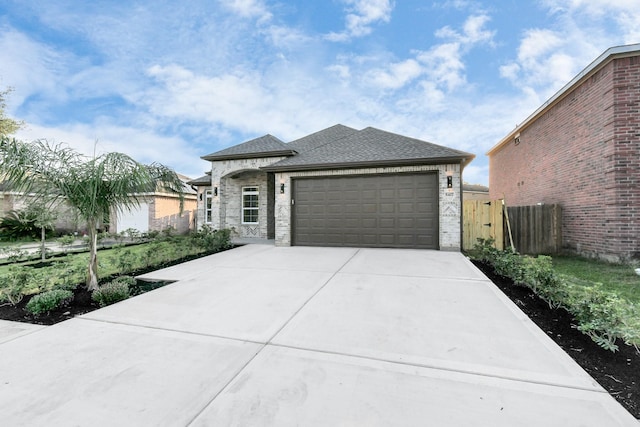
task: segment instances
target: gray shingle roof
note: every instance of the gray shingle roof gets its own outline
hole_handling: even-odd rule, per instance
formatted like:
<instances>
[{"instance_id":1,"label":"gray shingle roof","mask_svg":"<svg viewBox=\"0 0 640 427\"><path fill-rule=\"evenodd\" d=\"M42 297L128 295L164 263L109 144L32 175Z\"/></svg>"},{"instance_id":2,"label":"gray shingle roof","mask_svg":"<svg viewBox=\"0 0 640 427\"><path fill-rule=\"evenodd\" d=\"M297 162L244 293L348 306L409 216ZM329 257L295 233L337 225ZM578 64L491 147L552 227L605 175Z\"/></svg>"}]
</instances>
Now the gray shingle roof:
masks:
<instances>
[{"instance_id":1,"label":"gray shingle roof","mask_svg":"<svg viewBox=\"0 0 640 427\"><path fill-rule=\"evenodd\" d=\"M202 159L211 161L216 160L251 158L267 157L286 156L290 156L295 154L291 147L272 135L267 134L261 137L253 139L248 141L208 155L202 156Z\"/></svg>"},{"instance_id":2,"label":"gray shingle roof","mask_svg":"<svg viewBox=\"0 0 640 427\"><path fill-rule=\"evenodd\" d=\"M478 184L473 184L463 183L463 191L488 192L487 193L489 192L489 187Z\"/></svg>"},{"instance_id":3,"label":"gray shingle roof","mask_svg":"<svg viewBox=\"0 0 640 427\"><path fill-rule=\"evenodd\" d=\"M389 165L427 164L469 162L476 156L472 154L423 141L369 127L359 131L352 132L336 140L329 140L323 144L316 142L316 147L301 152L297 155L275 163L262 169L268 171L305 170L310 169L332 169L346 167L359 167Z\"/></svg>"},{"instance_id":4,"label":"gray shingle roof","mask_svg":"<svg viewBox=\"0 0 640 427\"><path fill-rule=\"evenodd\" d=\"M357 130L340 124L338 124L290 142L287 145L299 153L313 149L330 142L338 140L357 132Z\"/></svg>"},{"instance_id":5,"label":"gray shingle roof","mask_svg":"<svg viewBox=\"0 0 640 427\"><path fill-rule=\"evenodd\" d=\"M211 176L210 174L206 174L206 175L199 177L189 181L187 181L188 184L196 186L210 186L212 181L211 180Z\"/></svg>"}]
</instances>

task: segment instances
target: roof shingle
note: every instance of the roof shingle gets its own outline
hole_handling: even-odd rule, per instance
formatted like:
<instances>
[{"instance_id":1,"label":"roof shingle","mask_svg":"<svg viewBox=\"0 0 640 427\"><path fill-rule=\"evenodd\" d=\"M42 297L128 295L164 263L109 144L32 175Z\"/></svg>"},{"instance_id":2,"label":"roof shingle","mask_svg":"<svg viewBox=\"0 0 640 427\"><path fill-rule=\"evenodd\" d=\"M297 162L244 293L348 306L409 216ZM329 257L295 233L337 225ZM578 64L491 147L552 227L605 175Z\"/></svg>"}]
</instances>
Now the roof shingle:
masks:
<instances>
[{"instance_id":1,"label":"roof shingle","mask_svg":"<svg viewBox=\"0 0 640 427\"><path fill-rule=\"evenodd\" d=\"M314 141L315 148L303 150L297 155L277 162L261 169L268 171L275 171L309 169L329 169L347 167L362 167L367 166L411 164L424 163L469 162L476 156L472 154L438 145L428 142L369 127L359 131L348 132L346 127L339 129L341 137L337 139L328 138L325 143ZM329 137L331 133L324 134Z\"/></svg>"},{"instance_id":2,"label":"roof shingle","mask_svg":"<svg viewBox=\"0 0 640 427\"><path fill-rule=\"evenodd\" d=\"M201 157L202 159L211 161L218 160L265 157L290 156L295 154L291 147L272 135L267 134L261 137L256 138L220 151L215 152Z\"/></svg>"}]
</instances>

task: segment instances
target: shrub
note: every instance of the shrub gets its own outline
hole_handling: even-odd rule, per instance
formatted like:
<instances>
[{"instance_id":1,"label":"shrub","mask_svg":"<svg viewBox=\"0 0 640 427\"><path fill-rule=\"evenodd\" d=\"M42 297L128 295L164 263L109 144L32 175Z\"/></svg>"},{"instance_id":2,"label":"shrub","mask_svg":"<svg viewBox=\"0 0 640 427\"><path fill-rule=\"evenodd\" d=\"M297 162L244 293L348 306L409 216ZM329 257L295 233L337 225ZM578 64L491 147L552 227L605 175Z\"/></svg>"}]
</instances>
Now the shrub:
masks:
<instances>
[{"instance_id":1,"label":"shrub","mask_svg":"<svg viewBox=\"0 0 640 427\"><path fill-rule=\"evenodd\" d=\"M472 258L491 265L496 273L513 280L515 284L527 286L548 303L551 308L563 308L572 314L578 325L578 329L603 348L613 351L617 350L616 340L620 339L627 344L637 345L640 341L640 315L636 306L621 298L614 292L603 290L599 284L585 283L577 278L555 274L551 257L545 256L532 257L522 256L510 250L500 251L490 246L490 241L481 240L469 254Z\"/></svg>"},{"instance_id":2,"label":"shrub","mask_svg":"<svg viewBox=\"0 0 640 427\"><path fill-rule=\"evenodd\" d=\"M104 307L126 299L130 297L130 292L129 287L132 282L135 283L135 279L129 276L122 276L100 287L92 293L92 298L100 307Z\"/></svg>"},{"instance_id":3,"label":"shrub","mask_svg":"<svg viewBox=\"0 0 640 427\"><path fill-rule=\"evenodd\" d=\"M62 236L57 239L60 245L64 248L65 248L65 252L75 241L75 236L70 234L64 236Z\"/></svg>"},{"instance_id":4,"label":"shrub","mask_svg":"<svg viewBox=\"0 0 640 427\"><path fill-rule=\"evenodd\" d=\"M216 230L206 224L204 224L199 230L192 235L193 238L196 245L207 251L214 252L227 249L231 246L231 230L228 229Z\"/></svg>"},{"instance_id":5,"label":"shrub","mask_svg":"<svg viewBox=\"0 0 640 427\"><path fill-rule=\"evenodd\" d=\"M30 299L26 306L26 310L35 315L44 314L69 303L73 298L73 294L71 291L60 289L56 289L48 291L36 295Z\"/></svg>"},{"instance_id":6,"label":"shrub","mask_svg":"<svg viewBox=\"0 0 640 427\"><path fill-rule=\"evenodd\" d=\"M24 296L38 293L50 289L53 285L53 277L36 270L30 267L24 267L10 266L0 282L0 301L7 301L13 305L17 304L22 300Z\"/></svg>"}]
</instances>

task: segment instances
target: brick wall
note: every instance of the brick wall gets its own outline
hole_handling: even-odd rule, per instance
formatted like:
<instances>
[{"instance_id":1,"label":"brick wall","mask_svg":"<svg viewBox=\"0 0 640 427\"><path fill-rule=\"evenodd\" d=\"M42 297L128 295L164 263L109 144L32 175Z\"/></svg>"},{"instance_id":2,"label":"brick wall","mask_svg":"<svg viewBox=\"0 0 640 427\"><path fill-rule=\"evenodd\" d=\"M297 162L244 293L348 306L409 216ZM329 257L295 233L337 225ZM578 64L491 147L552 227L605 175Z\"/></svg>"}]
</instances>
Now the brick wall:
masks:
<instances>
[{"instance_id":1,"label":"brick wall","mask_svg":"<svg viewBox=\"0 0 640 427\"><path fill-rule=\"evenodd\" d=\"M178 198L173 196L164 196L158 195L150 199L149 204L149 229L160 231L172 226L178 234L185 234L192 228L193 224L192 218L197 208L197 201L195 197L191 196L185 196L182 213L180 213L180 202Z\"/></svg>"},{"instance_id":2,"label":"brick wall","mask_svg":"<svg viewBox=\"0 0 640 427\"><path fill-rule=\"evenodd\" d=\"M611 259L628 258L638 251L638 199L640 190L638 186L638 163L640 130L638 126L638 96L640 80L637 57L613 60L568 93L540 116L521 130L518 143L511 141L490 156L490 195L492 199L503 198L508 206L560 203L563 207L563 248L581 253Z\"/></svg>"},{"instance_id":3,"label":"brick wall","mask_svg":"<svg viewBox=\"0 0 640 427\"><path fill-rule=\"evenodd\" d=\"M621 254L626 258L640 259L640 56L617 59L613 64L614 68L613 88L615 109L614 116L614 152L609 163L607 173L607 180L616 190L616 198L608 202L608 215L607 238L614 252Z\"/></svg>"}]
</instances>

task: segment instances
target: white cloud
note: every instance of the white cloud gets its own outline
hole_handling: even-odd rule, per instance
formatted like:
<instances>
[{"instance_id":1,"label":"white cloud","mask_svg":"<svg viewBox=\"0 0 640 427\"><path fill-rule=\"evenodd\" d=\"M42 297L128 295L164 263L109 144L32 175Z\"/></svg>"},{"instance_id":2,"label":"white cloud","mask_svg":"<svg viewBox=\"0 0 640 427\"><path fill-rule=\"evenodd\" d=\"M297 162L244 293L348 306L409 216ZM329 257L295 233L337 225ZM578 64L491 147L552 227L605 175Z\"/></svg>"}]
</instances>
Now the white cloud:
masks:
<instances>
[{"instance_id":1,"label":"white cloud","mask_svg":"<svg viewBox=\"0 0 640 427\"><path fill-rule=\"evenodd\" d=\"M487 42L491 43L496 32L485 28L486 24L490 21L490 17L486 14L480 14L478 15L473 15L467 18L462 27L462 31L457 31L448 26L443 27L436 32L437 37L454 40L460 43L470 45L478 44Z\"/></svg>"},{"instance_id":2,"label":"white cloud","mask_svg":"<svg viewBox=\"0 0 640 427\"><path fill-rule=\"evenodd\" d=\"M504 64L500 69L501 76L509 80L527 94L537 92L541 103L567 83L594 59L608 48L617 45L640 42L640 9L637 0L545 0L541 3L549 10L549 25L545 28L531 28L524 31L518 50L517 58ZM616 28L613 32L608 27Z\"/></svg>"},{"instance_id":3,"label":"white cloud","mask_svg":"<svg viewBox=\"0 0 640 427\"><path fill-rule=\"evenodd\" d=\"M269 11L263 1L259 0L221 0L220 4L237 14L245 18L257 18L259 21L264 22L271 20L273 16Z\"/></svg>"},{"instance_id":4,"label":"white cloud","mask_svg":"<svg viewBox=\"0 0 640 427\"><path fill-rule=\"evenodd\" d=\"M27 141L44 138L53 143L64 143L86 156L92 156L94 152L98 155L108 152L122 152L143 163L159 162L172 168L176 171L194 178L201 175L207 167L207 163L198 158L204 153L197 152L185 141L178 137L161 135L150 129L142 128L124 127L103 119L98 119L93 123L71 123L54 127L35 125L27 125L24 129L20 130L16 136Z\"/></svg>"},{"instance_id":5,"label":"white cloud","mask_svg":"<svg viewBox=\"0 0 640 427\"><path fill-rule=\"evenodd\" d=\"M463 85L466 81L464 74L465 65L462 59L461 44L456 42L451 43L446 43L438 45L426 52L421 53L416 57L424 65L430 80L434 81L439 86L444 86L449 92Z\"/></svg>"},{"instance_id":6,"label":"white cloud","mask_svg":"<svg viewBox=\"0 0 640 427\"><path fill-rule=\"evenodd\" d=\"M367 78L371 83L380 88L387 89L397 89L412 81L423 73L423 68L415 59L409 59L404 61L396 63L390 65L387 70L371 70L368 74Z\"/></svg>"},{"instance_id":7,"label":"white cloud","mask_svg":"<svg viewBox=\"0 0 640 427\"><path fill-rule=\"evenodd\" d=\"M345 30L338 33L332 32L325 36L329 41L346 41L352 38L366 36L372 32L372 25L379 22L389 22L394 5L390 0L342 0L346 5L346 12L348 12L345 18Z\"/></svg>"},{"instance_id":8,"label":"white cloud","mask_svg":"<svg viewBox=\"0 0 640 427\"><path fill-rule=\"evenodd\" d=\"M64 54L32 40L23 34L9 27L0 26L0 76L2 80L0 84L5 84L13 86L12 101L19 104L34 93L49 96L56 96L60 98L65 98L64 81L60 74L60 68L68 59Z\"/></svg>"}]
</instances>

